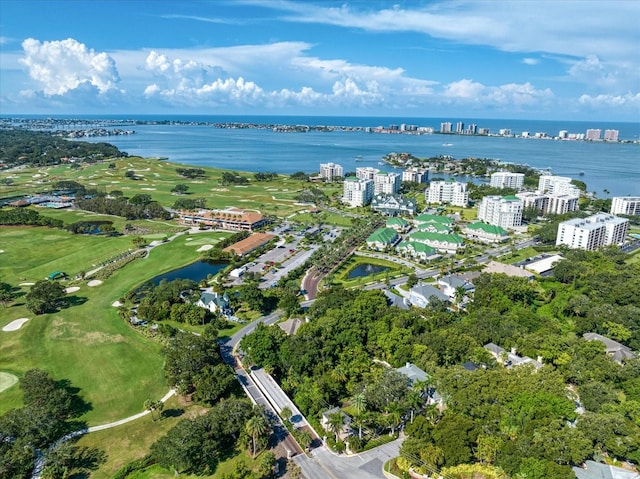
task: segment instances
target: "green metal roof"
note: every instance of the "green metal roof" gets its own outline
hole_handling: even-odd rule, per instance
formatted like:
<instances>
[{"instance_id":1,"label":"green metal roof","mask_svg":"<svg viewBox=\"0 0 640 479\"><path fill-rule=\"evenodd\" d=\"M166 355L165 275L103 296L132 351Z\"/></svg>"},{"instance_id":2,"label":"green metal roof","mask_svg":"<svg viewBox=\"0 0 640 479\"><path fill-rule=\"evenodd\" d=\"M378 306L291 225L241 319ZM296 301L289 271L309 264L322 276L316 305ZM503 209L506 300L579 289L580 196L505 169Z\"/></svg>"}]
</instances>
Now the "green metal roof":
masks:
<instances>
[{"instance_id":1,"label":"green metal roof","mask_svg":"<svg viewBox=\"0 0 640 479\"><path fill-rule=\"evenodd\" d=\"M395 230L388 228L380 228L374 232L367 238L366 242L369 243L377 242L380 243L389 244L393 242L397 237L397 233Z\"/></svg>"},{"instance_id":2,"label":"green metal roof","mask_svg":"<svg viewBox=\"0 0 640 479\"><path fill-rule=\"evenodd\" d=\"M435 249L423 243L418 242L414 241L402 241L397 247L398 249L405 248L411 248L418 253L433 254L437 253Z\"/></svg>"},{"instance_id":3,"label":"green metal roof","mask_svg":"<svg viewBox=\"0 0 640 479\"><path fill-rule=\"evenodd\" d=\"M508 232L501 227L488 224L481 222L477 222L468 225L467 228L474 230L482 230L487 233L497 235L503 236L508 235Z\"/></svg>"},{"instance_id":4,"label":"green metal roof","mask_svg":"<svg viewBox=\"0 0 640 479\"><path fill-rule=\"evenodd\" d=\"M415 217L415 221L418 223L427 223L431 222L432 223L449 224L454 223L452 219L445 216L436 215L428 214L423 214Z\"/></svg>"},{"instance_id":5,"label":"green metal roof","mask_svg":"<svg viewBox=\"0 0 640 479\"><path fill-rule=\"evenodd\" d=\"M397 225L403 227L407 226L408 222L402 218L394 217L393 218L389 218L386 222L387 227L388 226L393 225Z\"/></svg>"},{"instance_id":6,"label":"green metal roof","mask_svg":"<svg viewBox=\"0 0 640 479\"><path fill-rule=\"evenodd\" d=\"M424 230L430 229L437 230L434 232L449 233L451 230L448 225L435 222L431 222L433 223L423 223L418 225L418 227L421 231Z\"/></svg>"},{"instance_id":7,"label":"green metal roof","mask_svg":"<svg viewBox=\"0 0 640 479\"><path fill-rule=\"evenodd\" d=\"M517 196L513 195L507 195L505 196L502 197L506 200L513 201L522 201Z\"/></svg>"},{"instance_id":8,"label":"green metal roof","mask_svg":"<svg viewBox=\"0 0 640 479\"><path fill-rule=\"evenodd\" d=\"M431 232L418 231L409 235L409 240L422 241L428 241L446 243L452 243L463 244L463 240L461 236L454 234L433 233Z\"/></svg>"}]
</instances>

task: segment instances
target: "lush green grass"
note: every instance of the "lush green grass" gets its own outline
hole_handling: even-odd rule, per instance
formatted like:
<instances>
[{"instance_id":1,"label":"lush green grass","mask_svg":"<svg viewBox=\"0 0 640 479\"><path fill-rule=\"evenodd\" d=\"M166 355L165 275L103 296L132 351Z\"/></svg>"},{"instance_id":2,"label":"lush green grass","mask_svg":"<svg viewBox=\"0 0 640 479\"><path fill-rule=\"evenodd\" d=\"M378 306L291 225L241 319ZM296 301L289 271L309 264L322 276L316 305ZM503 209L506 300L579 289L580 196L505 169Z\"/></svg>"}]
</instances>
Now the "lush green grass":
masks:
<instances>
[{"instance_id":1,"label":"lush green grass","mask_svg":"<svg viewBox=\"0 0 640 479\"><path fill-rule=\"evenodd\" d=\"M214 242L227 233L206 233L195 235L185 235L153 249L147 259L138 259L116 272L99 287L89 288L85 281L77 282L81 290L70 295L75 305L51 314L35 316L24 307L24 298L19 298L14 305L0 310L0 327L17 318L28 317L32 319L15 332L0 332L0 369L22 376L26 370L37 367L47 370L55 378L68 378L74 386L79 387L81 396L92 404L93 409L84 416L91 426L122 418L139 412L146 397L162 397L167 390L162 371L163 360L159 345L136 332L118 316L117 311L111 304L132 288L158 274L163 273L197 260L201 255L196 252L197 246L185 240L193 236ZM11 388L1 394L0 414L21 404L20 388ZM39 235L23 236L24 257L34 270L39 271L26 252L38 242ZM77 254L87 254L77 247L79 241L90 238L74 236ZM7 228L4 232L25 230L30 233L40 228ZM62 235L68 233L41 228L48 234ZM96 249L92 246L84 246L90 252ZM55 257L56 252L53 247L49 253ZM2 269L3 278L7 277Z\"/></svg>"},{"instance_id":2,"label":"lush green grass","mask_svg":"<svg viewBox=\"0 0 640 479\"><path fill-rule=\"evenodd\" d=\"M222 208L230 206L253 209L258 209L264 213L285 216L306 208L305 206L295 205L296 198L302 189L310 187L309 183L302 182L283 175L272 181L264 182L256 182L252 173L240 173L250 180L249 184L238 186L221 184L222 172L230 169L203 168L206 172L206 179L190 179L179 176L174 169L184 166L153 159L130 157L92 165L84 165L77 169L66 166L57 166L37 169L33 168L10 173L15 184L8 186L0 184L0 197L36 192L48 188L52 183L62 180L73 180L108 193L118 190L130 197L136 194L148 194L162 205L170 206L179 198L170 191L176 184L181 183L189 187L187 198L206 198L208 208ZM313 187L319 187L329 196L337 190L337 186L313 184ZM137 181L124 176L127 170L133 170L138 176ZM114 163L117 167L109 169L109 163Z\"/></svg>"},{"instance_id":3,"label":"lush green grass","mask_svg":"<svg viewBox=\"0 0 640 479\"><path fill-rule=\"evenodd\" d=\"M78 445L86 447L93 447L106 452L106 462L100 465L97 471L92 472L91 477L95 479L108 479L118 470L128 463L144 457L149 451L150 446L176 424L179 420L193 416L201 412L202 408L191 404L187 406L181 405L175 396L166 402L162 419L153 421L149 415L126 424L113 428L84 435L78 440Z\"/></svg>"},{"instance_id":4,"label":"lush green grass","mask_svg":"<svg viewBox=\"0 0 640 479\"><path fill-rule=\"evenodd\" d=\"M306 213L297 213L292 219L295 221L307 224L316 224L320 222L326 224L344 227L351 227L351 218L349 217L333 213L322 212L314 214Z\"/></svg>"},{"instance_id":5,"label":"lush green grass","mask_svg":"<svg viewBox=\"0 0 640 479\"><path fill-rule=\"evenodd\" d=\"M3 253L0 264L0 274L5 282L15 285L22 282L34 282L45 278L51 273L57 271L63 271L71 277L82 271L89 271L101 262L133 248L131 238L126 236L110 237L95 235L75 235L65 230L41 227L0 227Z\"/></svg>"}]
</instances>

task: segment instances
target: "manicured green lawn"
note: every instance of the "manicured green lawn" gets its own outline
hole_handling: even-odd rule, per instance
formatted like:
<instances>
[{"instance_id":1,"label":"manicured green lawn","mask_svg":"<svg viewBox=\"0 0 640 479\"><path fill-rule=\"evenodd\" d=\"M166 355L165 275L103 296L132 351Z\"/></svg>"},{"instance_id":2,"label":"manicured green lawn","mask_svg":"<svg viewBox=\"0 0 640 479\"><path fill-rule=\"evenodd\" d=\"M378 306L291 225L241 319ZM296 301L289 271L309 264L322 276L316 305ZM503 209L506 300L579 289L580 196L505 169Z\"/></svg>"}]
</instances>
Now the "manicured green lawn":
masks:
<instances>
[{"instance_id":1,"label":"manicured green lawn","mask_svg":"<svg viewBox=\"0 0 640 479\"><path fill-rule=\"evenodd\" d=\"M207 233L179 236L175 241L154 248L147 259L138 259L116 272L100 286L88 287L86 281L64 283L79 285L80 291L70 294L75 305L54 313L36 316L26 309L23 298L19 298L12 306L0 309L0 327L20 317L32 318L20 329L13 332L0 332L0 370L12 373L20 377L30 368L41 368L46 370L56 379L68 378L73 386L80 388L80 394L94 408L83 417L91 426L123 418L141 411L144 400L149 397L162 397L168 389L162 374L163 359L160 345L137 333L117 315L117 309L110 305L131 289L158 274L166 272L199 259L198 247L185 240L192 237L213 242L229 233ZM9 228L15 232L41 230L40 234L22 236L23 255L30 268L25 271L42 271L27 254L30 246L34 247L43 234L57 235L61 249L67 232L43 228ZM21 404L21 394L18 387L13 387L0 394L0 414ZM79 247L80 242L91 238L74 236L67 256L72 257L75 250L78 255L88 255L97 248L92 245ZM17 274L27 274L8 269L15 279ZM51 248L50 253L54 259L57 253L55 248ZM9 280L5 273L3 261L0 273ZM54 262L53 270L64 269Z\"/></svg>"},{"instance_id":2,"label":"manicured green lawn","mask_svg":"<svg viewBox=\"0 0 640 479\"><path fill-rule=\"evenodd\" d=\"M124 236L116 237L109 237L97 235L75 235L67 231L59 229L42 227L0 227L3 253L0 258L0 275L4 281L14 285L24 282L33 282L44 279L52 272L61 271L72 277L82 271L89 271L101 262L133 248L131 237Z\"/></svg>"},{"instance_id":3,"label":"manicured green lawn","mask_svg":"<svg viewBox=\"0 0 640 479\"><path fill-rule=\"evenodd\" d=\"M345 287L354 287L363 285L367 283L378 281L385 281L387 278L392 279L397 276L406 275L413 271L408 268L399 264L381 259L361 256L352 255L350 259L343 264L335 274L333 284L341 284ZM388 267L388 270L378 273L352 279L347 279L350 271L362 264L370 264Z\"/></svg>"}]
</instances>

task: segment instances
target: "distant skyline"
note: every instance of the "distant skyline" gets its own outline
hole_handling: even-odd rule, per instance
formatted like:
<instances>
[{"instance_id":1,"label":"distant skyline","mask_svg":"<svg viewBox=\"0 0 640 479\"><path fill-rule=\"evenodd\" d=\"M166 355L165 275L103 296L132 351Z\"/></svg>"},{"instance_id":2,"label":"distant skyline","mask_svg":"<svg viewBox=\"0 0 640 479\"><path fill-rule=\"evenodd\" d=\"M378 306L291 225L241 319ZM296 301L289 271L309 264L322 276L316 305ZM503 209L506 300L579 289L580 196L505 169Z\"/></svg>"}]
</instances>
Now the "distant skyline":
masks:
<instances>
[{"instance_id":1,"label":"distant skyline","mask_svg":"<svg viewBox=\"0 0 640 479\"><path fill-rule=\"evenodd\" d=\"M198 1L106 0L1 0L0 5L0 114L161 114L383 116L609 121L640 122L640 1L509 1L485 0L407 1L352 1L224 0Z\"/></svg>"}]
</instances>

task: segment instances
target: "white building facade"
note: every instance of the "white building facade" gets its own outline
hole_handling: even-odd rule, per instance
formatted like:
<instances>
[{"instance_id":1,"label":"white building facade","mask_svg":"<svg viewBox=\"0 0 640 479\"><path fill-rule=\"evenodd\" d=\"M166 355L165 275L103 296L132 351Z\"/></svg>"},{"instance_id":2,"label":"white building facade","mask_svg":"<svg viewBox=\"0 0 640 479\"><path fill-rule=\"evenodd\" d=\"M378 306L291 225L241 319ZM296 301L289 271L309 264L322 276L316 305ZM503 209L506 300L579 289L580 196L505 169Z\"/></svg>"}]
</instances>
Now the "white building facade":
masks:
<instances>
[{"instance_id":1,"label":"white building facade","mask_svg":"<svg viewBox=\"0 0 640 479\"><path fill-rule=\"evenodd\" d=\"M444 181L432 181L425 193L425 199L427 203L448 204L455 206L466 207L469 199L469 194L466 184L450 180Z\"/></svg>"},{"instance_id":2,"label":"white building facade","mask_svg":"<svg viewBox=\"0 0 640 479\"><path fill-rule=\"evenodd\" d=\"M370 167L357 167L355 173L356 171L356 177L360 179L363 179L374 180L376 174L380 172L380 170L376 168Z\"/></svg>"},{"instance_id":3,"label":"white building facade","mask_svg":"<svg viewBox=\"0 0 640 479\"><path fill-rule=\"evenodd\" d=\"M428 170L423 168L409 168L404 170L402 174L402 181L406 181L420 183L427 183L428 179Z\"/></svg>"},{"instance_id":4,"label":"white building facade","mask_svg":"<svg viewBox=\"0 0 640 479\"><path fill-rule=\"evenodd\" d=\"M595 250L603 246L614 245L621 245L624 241L628 230L629 220L604 213L600 213L586 218L577 218L566 221L559 224L556 241L556 245L565 245L572 249Z\"/></svg>"},{"instance_id":5,"label":"white building facade","mask_svg":"<svg viewBox=\"0 0 640 479\"><path fill-rule=\"evenodd\" d=\"M524 182L524 173L498 172L491 174L490 186L497 188L507 188L522 189Z\"/></svg>"},{"instance_id":6,"label":"white building facade","mask_svg":"<svg viewBox=\"0 0 640 479\"><path fill-rule=\"evenodd\" d=\"M616 197L612 198L612 203L610 211L612 215L620 214L632 216L640 216L640 196L634 197Z\"/></svg>"},{"instance_id":7,"label":"white building facade","mask_svg":"<svg viewBox=\"0 0 640 479\"><path fill-rule=\"evenodd\" d=\"M478 219L488 224L505 228L512 228L521 226L522 220L523 202L517 196L486 196L482 198L478 211Z\"/></svg>"},{"instance_id":8,"label":"white building facade","mask_svg":"<svg viewBox=\"0 0 640 479\"><path fill-rule=\"evenodd\" d=\"M329 163L320 164L320 176L329 182L333 181L337 178L343 176L343 166L331 162Z\"/></svg>"},{"instance_id":9,"label":"white building facade","mask_svg":"<svg viewBox=\"0 0 640 479\"><path fill-rule=\"evenodd\" d=\"M360 179L356 177L347 177L344 179L343 192L343 197L342 202L352 207L367 206L371 201L374 194L374 181L367 179Z\"/></svg>"},{"instance_id":10,"label":"white building facade","mask_svg":"<svg viewBox=\"0 0 640 479\"><path fill-rule=\"evenodd\" d=\"M384 172L380 172L375 174L374 179L374 194L395 194L399 193L401 185L402 178L400 174L391 172L389 173Z\"/></svg>"},{"instance_id":11,"label":"white building facade","mask_svg":"<svg viewBox=\"0 0 640 479\"><path fill-rule=\"evenodd\" d=\"M555 194L561 194L579 196L580 192L579 188L572 184L571 185L572 178L568 177L563 177L552 175L542 175L539 177L538 192L542 194L546 193Z\"/></svg>"}]
</instances>

